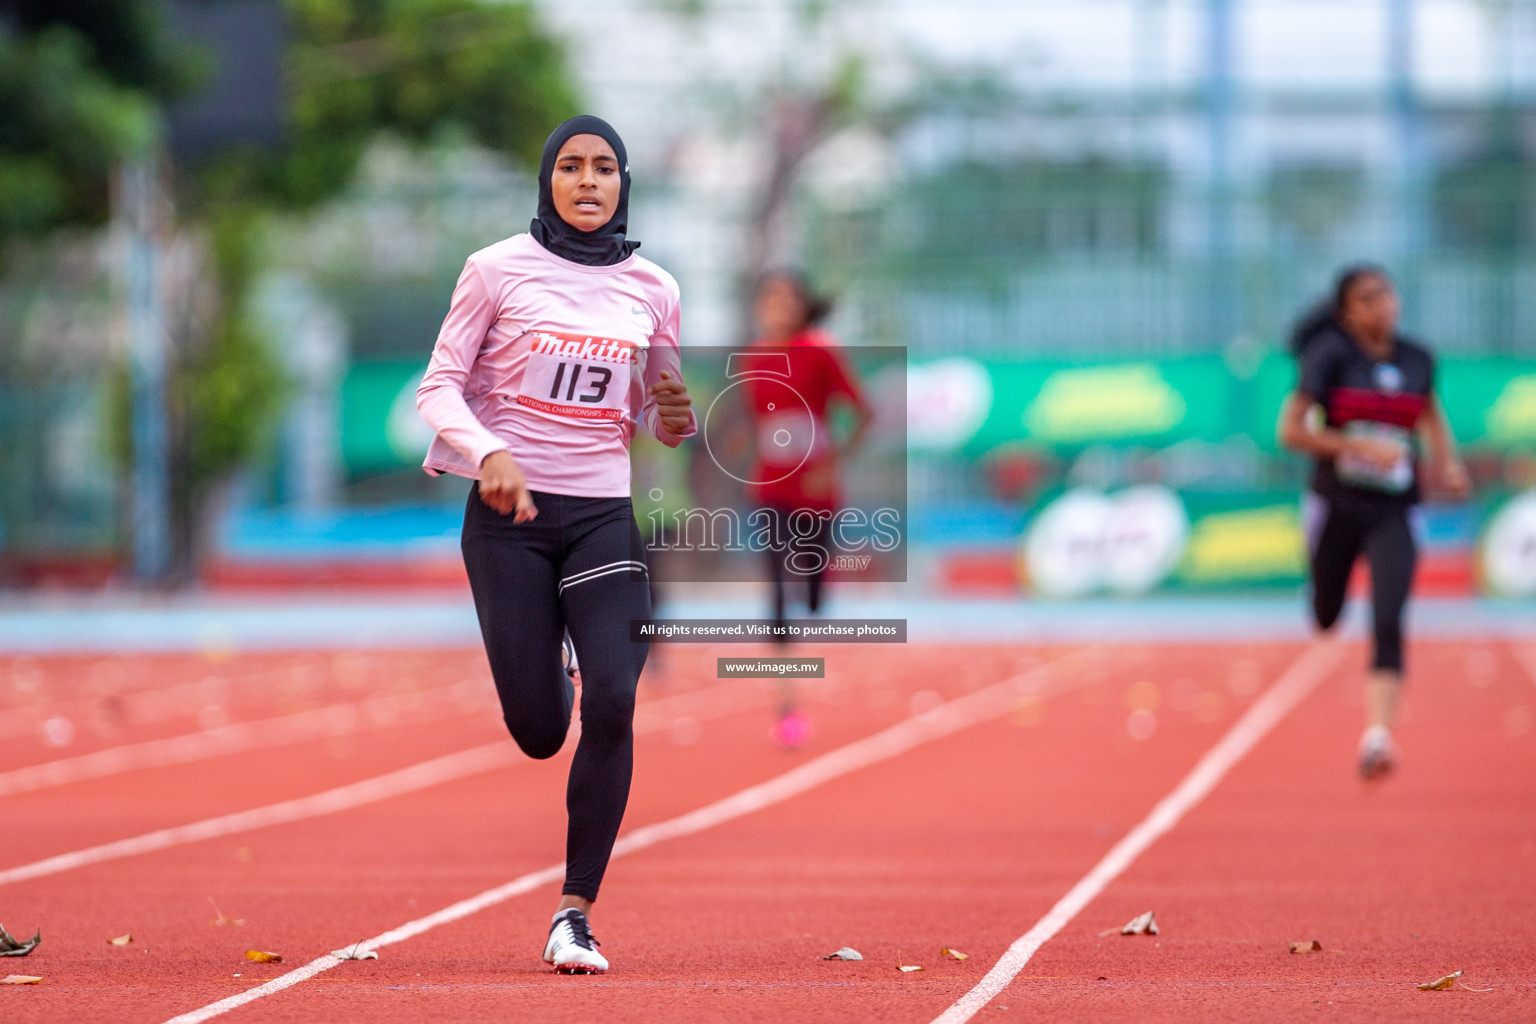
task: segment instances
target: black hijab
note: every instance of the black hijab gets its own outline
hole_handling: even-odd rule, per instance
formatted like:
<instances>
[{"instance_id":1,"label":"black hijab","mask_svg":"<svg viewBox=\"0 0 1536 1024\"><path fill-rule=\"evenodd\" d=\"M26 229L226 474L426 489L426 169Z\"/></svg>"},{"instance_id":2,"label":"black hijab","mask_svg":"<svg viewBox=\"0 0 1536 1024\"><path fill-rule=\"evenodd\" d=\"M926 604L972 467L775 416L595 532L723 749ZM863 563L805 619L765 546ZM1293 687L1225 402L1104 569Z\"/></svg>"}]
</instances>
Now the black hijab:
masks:
<instances>
[{"instance_id":1,"label":"black hijab","mask_svg":"<svg viewBox=\"0 0 1536 1024\"><path fill-rule=\"evenodd\" d=\"M543 149L538 180L539 192L537 215L531 222L529 232L545 249L562 258L588 266L604 266L621 262L640 246L639 242L625 239L630 178L626 149L616 131L606 122L594 116L580 115L563 122L548 138ZM599 136L611 146L619 164L621 179L620 194L613 214L606 224L590 232L583 231L566 222L556 210L552 196L551 180L555 162L561 148L570 138L584 134Z\"/></svg>"}]
</instances>

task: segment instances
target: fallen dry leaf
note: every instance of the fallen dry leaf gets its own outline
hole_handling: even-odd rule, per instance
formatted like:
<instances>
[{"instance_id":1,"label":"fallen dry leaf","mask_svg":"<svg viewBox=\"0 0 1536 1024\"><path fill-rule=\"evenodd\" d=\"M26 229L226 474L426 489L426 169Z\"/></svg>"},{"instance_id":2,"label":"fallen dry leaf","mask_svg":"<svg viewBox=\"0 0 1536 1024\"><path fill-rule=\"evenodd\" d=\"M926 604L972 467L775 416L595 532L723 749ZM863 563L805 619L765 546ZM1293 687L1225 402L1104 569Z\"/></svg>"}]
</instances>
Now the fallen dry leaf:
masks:
<instances>
[{"instance_id":1,"label":"fallen dry leaf","mask_svg":"<svg viewBox=\"0 0 1536 1024\"><path fill-rule=\"evenodd\" d=\"M1458 970L1453 973L1442 977L1434 981L1417 984L1417 988L1424 991L1437 990L1446 990L1452 988L1463 974L1465 970Z\"/></svg>"},{"instance_id":2,"label":"fallen dry leaf","mask_svg":"<svg viewBox=\"0 0 1536 1024\"><path fill-rule=\"evenodd\" d=\"M108 939L108 943L115 946L124 946L133 942L133 938L131 934L125 934L120 936Z\"/></svg>"},{"instance_id":3,"label":"fallen dry leaf","mask_svg":"<svg viewBox=\"0 0 1536 1024\"><path fill-rule=\"evenodd\" d=\"M1322 946L1318 940L1313 940L1309 942L1292 942L1289 947L1289 952L1293 954L1306 953L1322 951Z\"/></svg>"},{"instance_id":4,"label":"fallen dry leaf","mask_svg":"<svg viewBox=\"0 0 1536 1024\"><path fill-rule=\"evenodd\" d=\"M902 972L911 972L922 971L924 967L912 965L898 965L898 969Z\"/></svg>"},{"instance_id":5,"label":"fallen dry leaf","mask_svg":"<svg viewBox=\"0 0 1536 1024\"><path fill-rule=\"evenodd\" d=\"M27 956L40 942L40 927L32 939L24 942L15 938L0 924L0 956Z\"/></svg>"},{"instance_id":6,"label":"fallen dry leaf","mask_svg":"<svg viewBox=\"0 0 1536 1024\"><path fill-rule=\"evenodd\" d=\"M274 962L280 962L284 959L281 955L269 952L252 949L245 952L245 958L251 961L259 963Z\"/></svg>"},{"instance_id":7,"label":"fallen dry leaf","mask_svg":"<svg viewBox=\"0 0 1536 1024\"><path fill-rule=\"evenodd\" d=\"M1461 982L1457 982L1457 986L1468 991L1477 992L1490 992L1494 990L1493 986L1480 988L1469 986Z\"/></svg>"},{"instance_id":8,"label":"fallen dry leaf","mask_svg":"<svg viewBox=\"0 0 1536 1024\"><path fill-rule=\"evenodd\" d=\"M378 959L378 952L360 949L361 942L346 948L332 951L331 955L341 960L361 960Z\"/></svg>"},{"instance_id":9,"label":"fallen dry leaf","mask_svg":"<svg viewBox=\"0 0 1536 1024\"><path fill-rule=\"evenodd\" d=\"M1159 930L1155 920L1153 911L1148 911L1129 922L1118 930L1121 935L1147 934L1158 935Z\"/></svg>"},{"instance_id":10,"label":"fallen dry leaf","mask_svg":"<svg viewBox=\"0 0 1536 1024\"><path fill-rule=\"evenodd\" d=\"M958 961L962 961L968 959L968 954L946 947L940 951L940 956L949 956Z\"/></svg>"},{"instance_id":11,"label":"fallen dry leaf","mask_svg":"<svg viewBox=\"0 0 1536 1024\"><path fill-rule=\"evenodd\" d=\"M13 975L8 975L4 979L0 979L0 984L15 985L23 985L38 984L43 979L39 976Z\"/></svg>"},{"instance_id":12,"label":"fallen dry leaf","mask_svg":"<svg viewBox=\"0 0 1536 1024\"><path fill-rule=\"evenodd\" d=\"M245 926L245 919L231 919L224 916L210 895L209 901L215 911L216 917L211 923L215 926Z\"/></svg>"},{"instance_id":13,"label":"fallen dry leaf","mask_svg":"<svg viewBox=\"0 0 1536 1024\"><path fill-rule=\"evenodd\" d=\"M835 960L856 961L864 959L862 955L857 951L849 947L844 947L821 958L825 960Z\"/></svg>"}]
</instances>

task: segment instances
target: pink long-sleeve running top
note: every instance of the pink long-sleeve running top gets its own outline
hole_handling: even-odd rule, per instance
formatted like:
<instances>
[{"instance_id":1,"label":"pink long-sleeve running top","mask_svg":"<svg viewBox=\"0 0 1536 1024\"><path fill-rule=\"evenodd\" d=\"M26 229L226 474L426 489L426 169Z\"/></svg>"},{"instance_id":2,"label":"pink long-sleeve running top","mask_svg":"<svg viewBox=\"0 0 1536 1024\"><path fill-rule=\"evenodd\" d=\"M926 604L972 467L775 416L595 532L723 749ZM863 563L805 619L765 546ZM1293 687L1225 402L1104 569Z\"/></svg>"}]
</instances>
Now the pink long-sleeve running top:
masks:
<instances>
[{"instance_id":1,"label":"pink long-sleeve running top","mask_svg":"<svg viewBox=\"0 0 1536 1024\"><path fill-rule=\"evenodd\" d=\"M678 285L666 271L636 254L608 266L585 266L555 256L527 234L519 234L474 253L466 262L417 396L417 409L436 433L423 465L427 471L476 478L484 458L506 449L522 469L531 490L585 497L627 497L631 491L628 446L640 421L662 442L673 447L697 431L696 417L681 436L666 431L648 387L665 371L680 381L678 341L680 306Z\"/></svg>"}]
</instances>

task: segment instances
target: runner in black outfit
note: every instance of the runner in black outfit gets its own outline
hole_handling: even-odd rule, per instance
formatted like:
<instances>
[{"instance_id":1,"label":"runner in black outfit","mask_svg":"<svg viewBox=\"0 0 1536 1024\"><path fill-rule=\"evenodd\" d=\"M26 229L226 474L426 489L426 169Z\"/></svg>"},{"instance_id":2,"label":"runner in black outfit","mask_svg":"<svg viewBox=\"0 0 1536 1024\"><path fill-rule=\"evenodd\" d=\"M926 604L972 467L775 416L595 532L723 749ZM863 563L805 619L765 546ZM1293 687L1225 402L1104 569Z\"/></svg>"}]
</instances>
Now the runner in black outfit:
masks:
<instances>
[{"instance_id":1,"label":"runner in black outfit","mask_svg":"<svg viewBox=\"0 0 1536 1024\"><path fill-rule=\"evenodd\" d=\"M528 230L469 256L418 393L418 408L436 434L424 465L474 479L463 520L462 549L491 670L510 733L528 756L548 759L563 747L576 703L572 680L562 666L562 637L568 632L566 667L579 655L581 735L571 763L568 786L567 872L542 957L561 973L603 973L609 965L591 934L589 918L627 805L633 762L633 717L637 684L648 645L631 641L630 622L650 617L646 564L631 505L629 443L641 428L671 448L696 433L697 424L679 368L680 298L677 283L664 270L633 252L639 243L627 237L628 162L622 140L608 123L585 115L561 124L546 142L540 167L538 212Z\"/></svg>"},{"instance_id":2,"label":"runner in black outfit","mask_svg":"<svg viewBox=\"0 0 1536 1024\"><path fill-rule=\"evenodd\" d=\"M1397 754L1391 735L1403 672L1402 618L1416 564L1417 546L1410 516L1421 495L1416 443L1421 441L1440 485L1453 496L1465 497L1471 487L1435 392L1435 361L1427 349L1397 334L1398 297L1387 274L1377 267L1359 266L1340 274L1332 300L1299 324L1292 342L1301 364L1300 385L1282 408L1278 434L1283 445L1316 459L1305 516L1311 557L1312 610L1319 628L1329 629L1341 613L1353 565L1363 553L1371 570L1375 652L1367 688L1367 725L1359 750L1359 771L1367 780L1390 772Z\"/></svg>"}]
</instances>

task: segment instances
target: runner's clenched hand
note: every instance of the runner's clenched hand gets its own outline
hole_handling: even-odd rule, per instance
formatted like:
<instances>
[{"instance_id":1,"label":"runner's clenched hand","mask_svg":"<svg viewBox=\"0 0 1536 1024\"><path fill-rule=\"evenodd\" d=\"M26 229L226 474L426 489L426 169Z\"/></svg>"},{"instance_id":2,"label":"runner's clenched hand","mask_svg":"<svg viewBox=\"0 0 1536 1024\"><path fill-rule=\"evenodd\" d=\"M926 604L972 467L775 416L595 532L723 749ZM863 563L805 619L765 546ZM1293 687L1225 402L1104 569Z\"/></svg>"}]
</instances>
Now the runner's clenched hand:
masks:
<instances>
[{"instance_id":1,"label":"runner's clenched hand","mask_svg":"<svg viewBox=\"0 0 1536 1024\"><path fill-rule=\"evenodd\" d=\"M680 435L686 432L691 424L691 400L687 392L686 385L680 380L675 379L666 371L661 371L659 380L648 388L648 395L655 398L662 424L670 434Z\"/></svg>"},{"instance_id":2,"label":"runner's clenched hand","mask_svg":"<svg viewBox=\"0 0 1536 1024\"><path fill-rule=\"evenodd\" d=\"M531 520L537 516L538 511L531 498L525 476L507 451L501 450L486 457L481 466L479 491L482 501L503 516L516 511L514 522L520 524Z\"/></svg>"}]
</instances>

